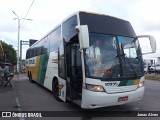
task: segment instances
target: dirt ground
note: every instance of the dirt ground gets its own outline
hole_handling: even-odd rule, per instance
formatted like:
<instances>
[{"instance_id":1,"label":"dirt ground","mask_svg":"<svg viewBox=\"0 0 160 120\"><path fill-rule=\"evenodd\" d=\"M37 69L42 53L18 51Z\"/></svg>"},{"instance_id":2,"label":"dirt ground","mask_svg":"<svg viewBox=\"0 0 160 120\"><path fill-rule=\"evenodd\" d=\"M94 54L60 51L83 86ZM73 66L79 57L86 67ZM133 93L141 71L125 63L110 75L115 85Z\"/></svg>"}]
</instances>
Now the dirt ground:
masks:
<instances>
[{"instance_id":1,"label":"dirt ground","mask_svg":"<svg viewBox=\"0 0 160 120\"><path fill-rule=\"evenodd\" d=\"M160 73L150 73L152 74L147 73L146 75L145 73L145 79L155 80L159 80L160 82Z\"/></svg>"}]
</instances>

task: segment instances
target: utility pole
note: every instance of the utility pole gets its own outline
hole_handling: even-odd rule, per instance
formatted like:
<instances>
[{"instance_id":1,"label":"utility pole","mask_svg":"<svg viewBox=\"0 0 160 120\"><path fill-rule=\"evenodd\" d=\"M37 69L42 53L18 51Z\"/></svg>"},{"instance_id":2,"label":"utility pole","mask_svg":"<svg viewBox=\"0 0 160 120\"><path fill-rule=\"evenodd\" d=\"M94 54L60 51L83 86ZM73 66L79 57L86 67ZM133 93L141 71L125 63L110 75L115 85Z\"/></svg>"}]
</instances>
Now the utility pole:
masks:
<instances>
[{"instance_id":1,"label":"utility pole","mask_svg":"<svg viewBox=\"0 0 160 120\"><path fill-rule=\"evenodd\" d=\"M31 19L26 19L24 18L20 19L18 15L13 11L12 10L13 14L15 14L17 18L14 18L14 20L18 19L18 43L17 47L18 45L17 52L17 70L18 74L20 69L21 70L20 68L19 70L19 63L20 65L19 59L20 59L19 56L19 47L20 33L20 20L23 20L21 19L26 20L33 20ZM21 67L22 66L20 66L20 67Z\"/></svg>"},{"instance_id":2,"label":"utility pole","mask_svg":"<svg viewBox=\"0 0 160 120\"><path fill-rule=\"evenodd\" d=\"M17 47L18 45L17 52L17 71L19 74L19 45L20 31L20 20L18 15L13 11L12 11L16 16L18 18L15 18L18 19L18 44ZM14 19L14 20L15 20L15 19Z\"/></svg>"},{"instance_id":3,"label":"utility pole","mask_svg":"<svg viewBox=\"0 0 160 120\"><path fill-rule=\"evenodd\" d=\"M25 41L21 40L20 43L20 70L22 70L22 45L29 45L29 41Z\"/></svg>"}]
</instances>

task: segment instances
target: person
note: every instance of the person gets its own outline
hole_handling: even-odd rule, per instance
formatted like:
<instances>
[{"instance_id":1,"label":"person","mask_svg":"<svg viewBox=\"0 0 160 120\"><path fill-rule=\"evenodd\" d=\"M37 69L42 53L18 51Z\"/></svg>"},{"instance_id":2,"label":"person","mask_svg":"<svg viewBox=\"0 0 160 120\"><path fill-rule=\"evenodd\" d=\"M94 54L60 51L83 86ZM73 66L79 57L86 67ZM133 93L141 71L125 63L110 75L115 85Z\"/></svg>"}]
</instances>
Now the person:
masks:
<instances>
[{"instance_id":1,"label":"person","mask_svg":"<svg viewBox=\"0 0 160 120\"><path fill-rule=\"evenodd\" d=\"M4 71L4 77L7 81L8 80L9 72L9 68L6 64L5 66Z\"/></svg>"},{"instance_id":2,"label":"person","mask_svg":"<svg viewBox=\"0 0 160 120\"><path fill-rule=\"evenodd\" d=\"M103 46L101 50L102 51L101 60L102 64L104 64L108 66L108 68L110 68L114 61L116 56L117 56L116 43L112 43L114 42L114 37L111 37L106 40L104 42Z\"/></svg>"},{"instance_id":3,"label":"person","mask_svg":"<svg viewBox=\"0 0 160 120\"><path fill-rule=\"evenodd\" d=\"M86 52L86 63L89 70L89 73L91 76L94 75L94 68L98 65L100 64L100 51L99 44L100 46L100 41L98 39L96 40L95 41L92 46L91 46L87 49L86 50L85 54Z\"/></svg>"}]
</instances>

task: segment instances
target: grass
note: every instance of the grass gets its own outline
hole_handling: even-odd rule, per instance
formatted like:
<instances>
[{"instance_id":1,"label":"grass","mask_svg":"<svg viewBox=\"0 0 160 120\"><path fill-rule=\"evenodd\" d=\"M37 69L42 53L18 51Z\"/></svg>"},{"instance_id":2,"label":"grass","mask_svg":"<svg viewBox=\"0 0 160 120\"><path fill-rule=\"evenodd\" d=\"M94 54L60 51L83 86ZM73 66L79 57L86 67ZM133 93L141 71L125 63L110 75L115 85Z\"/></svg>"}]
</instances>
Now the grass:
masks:
<instances>
[{"instance_id":1,"label":"grass","mask_svg":"<svg viewBox=\"0 0 160 120\"><path fill-rule=\"evenodd\" d=\"M145 79L152 80L156 80L160 81L160 74L157 74L154 73L150 74L145 74Z\"/></svg>"}]
</instances>

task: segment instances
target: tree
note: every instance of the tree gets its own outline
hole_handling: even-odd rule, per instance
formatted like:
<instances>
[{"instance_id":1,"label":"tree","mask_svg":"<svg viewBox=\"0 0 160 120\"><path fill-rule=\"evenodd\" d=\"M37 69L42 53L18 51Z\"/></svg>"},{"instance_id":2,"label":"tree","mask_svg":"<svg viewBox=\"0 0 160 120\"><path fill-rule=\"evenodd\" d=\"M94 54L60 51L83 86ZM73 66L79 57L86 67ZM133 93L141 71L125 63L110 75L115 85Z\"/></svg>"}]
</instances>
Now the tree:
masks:
<instances>
[{"instance_id":1,"label":"tree","mask_svg":"<svg viewBox=\"0 0 160 120\"><path fill-rule=\"evenodd\" d=\"M3 49L4 53L4 57L0 59L1 62L5 62L10 63L13 65L16 65L17 63L16 51L13 47L13 46L8 44L3 41L2 40L2 44L1 42Z\"/></svg>"}]
</instances>

